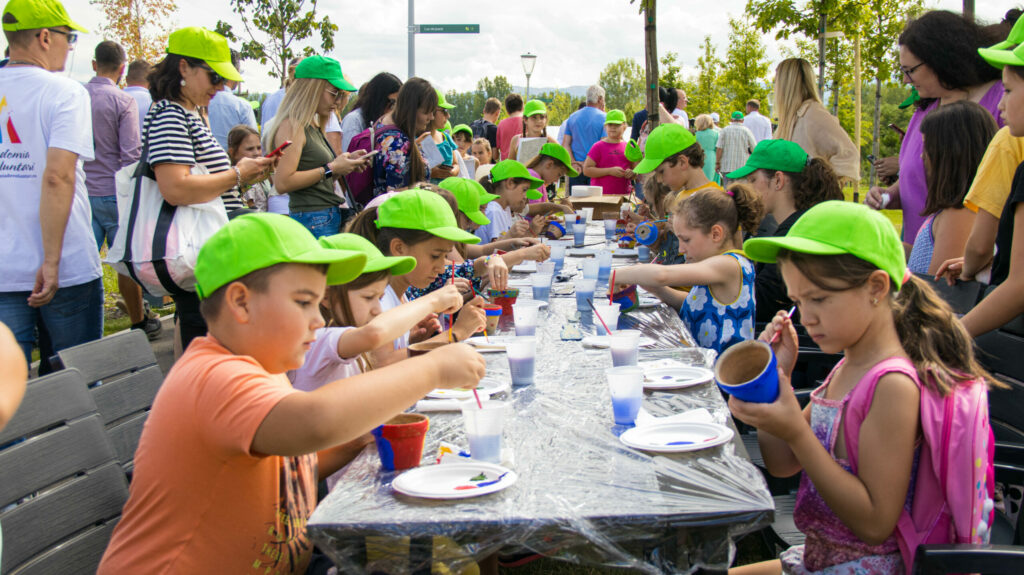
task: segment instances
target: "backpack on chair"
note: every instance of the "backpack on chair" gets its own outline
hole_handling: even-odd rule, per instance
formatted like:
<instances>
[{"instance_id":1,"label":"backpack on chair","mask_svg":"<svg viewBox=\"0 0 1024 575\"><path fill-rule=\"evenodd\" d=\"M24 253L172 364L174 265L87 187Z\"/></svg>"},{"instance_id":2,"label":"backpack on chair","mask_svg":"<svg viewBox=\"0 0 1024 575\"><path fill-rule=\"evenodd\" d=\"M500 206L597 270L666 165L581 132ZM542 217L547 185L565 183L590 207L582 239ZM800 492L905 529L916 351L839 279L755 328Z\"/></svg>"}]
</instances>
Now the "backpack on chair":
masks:
<instances>
[{"instance_id":1,"label":"backpack on chair","mask_svg":"<svg viewBox=\"0 0 1024 575\"><path fill-rule=\"evenodd\" d=\"M896 526L896 534L906 573L911 573L918 545L943 544L988 544L993 515L994 475L994 437L989 424L987 382L979 378L956 385L945 398L919 382L922 441L910 512L903 510ZM856 472L857 448L860 426L871 405L875 385L857 385L847 406L845 434L852 469ZM905 373L917 382L917 373L912 375L902 366L894 366L887 370ZM902 358L894 358L882 363L898 361L910 363ZM875 384L882 373L872 380Z\"/></svg>"}]
</instances>

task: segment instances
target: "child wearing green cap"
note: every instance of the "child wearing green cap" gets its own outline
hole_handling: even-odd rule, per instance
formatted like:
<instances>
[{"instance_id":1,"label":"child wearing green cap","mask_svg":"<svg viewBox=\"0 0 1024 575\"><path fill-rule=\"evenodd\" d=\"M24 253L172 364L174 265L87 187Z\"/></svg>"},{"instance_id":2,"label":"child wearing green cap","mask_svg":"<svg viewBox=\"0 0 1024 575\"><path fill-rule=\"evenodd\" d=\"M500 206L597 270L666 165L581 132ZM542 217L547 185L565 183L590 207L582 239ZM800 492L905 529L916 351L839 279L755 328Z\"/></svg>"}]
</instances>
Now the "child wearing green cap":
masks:
<instances>
[{"instance_id":1,"label":"child wearing green cap","mask_svg":"<svg viewBox=\"0 0 1024 575\"><path fill-rule=\"evenodd\" d=\"M504 237L535 237L547 223L546 218L535 218L532 223L520 218L514 220L514 216L527 215L528 199L542 199L542 194L535 189L542 185L544 181L530 175L526 167L516 160L504 160L494 165L489 174L480 181L486 192L499 197L493 201L486 204L485 214L491 223L479 227L474 234L486 244Z\"/></svg>"},{"instance_id":2,"label":"child wearing green cap","mask_svg":"<svg viewBox=\"0 0 1024 575\"><path fill-rule=\"evenodd\" d=\"M844 353L844 358L811 397L811 404L802 410L789 383L800 345L791 319L781 310L759 338L772 347L779 367L779 397L772 403L747 403L731 397L728 404L734 416L759 429L758 438L768 472L781 478L804 471L794 516L807 535L806 544L785 550L778 560L737 569L738 573L895 573L904 572L902 516L947 508L941 487L927 491L940 494L937 501L921 501L922 490L914 490L912 509L907 492L916 484L945 481L923 455L935 446L921 445L923 433L921 421L925 394L935 394L929 405L949 395L954 388L976 384L979 379L991 380L975 359L971 340L950 309L926 283L906 271L903 246L892 224L884 216L861 204L828 200L809 209L784 237L748 239L744 251L755 261L778 263L790 294L800 310L802 325L825 353ZM913 526L930 524L916 516L907 518ZM971 526L957 525L956 532L971 531ZM962 476L961 469L947 471Z\"/></svg>"},{"instance_id":3,"label":"child wearing green cap","mask_svg":"<svg viewBox=\"0 0 1024 575\"><path fill-rule=\"evenodd\" d=\"M136 453L131 493L98 571L102 574L169 572L191 573L264 571L304 573L313 548L303 528L316 502L316 479L331 475L353 452L365 433L407 408L435 387L474 387L485 372L485 362L470 346L459 343L408 361L400 366L385 367L305 392L294 389L284 373L299 368L324 321L318 308L327 283L343 283L359 276L368 258L362 252L323 248L300 223L279 214L251 214L238 217L212 236L199 252L195 275L210 335L196 339L166 377L150 413Z\"/></svg>"},{"instance_id":4,"label":"child wearing green cap","mask_svg":"<svg viewBox=\"0 0 1024 575\"><path fill-rule=\"evenodd\" d=\"M591 178L591 185L601 187L603 195L615 195L624 196L630 193L630 185L634 175L633 168L635 164L626 158L625 153L627 144L623 139L626 126L626 115L620 110L611 110L606 114L604 131L608 134L592 146L583 165L583 174Z\"/></svg>"},{"instance_id":5,"label":"child wearing green cap","mask_svg":"<svg viewBox=\"0 0 1024 575\"><path fill-rule=\"evenodd\" d=\"M547 143L557 143L554 139L547 135L546 131L548 120L548 115L545 103L539 100L530 100L525 103L523 118L523 125L521 133L514 135L510 142L510 153L505 157L513 159L525 164L529 162L534 157L523 157L519 152L519 145L522 140L529 138L533 139L538 138L547 140Z\"/></svg>"},{"instance_id":6,"label":"child wearing green cap","mask_svg":"<svg viewBox=\"0 0 1024 575\"><path fill-rule=\"evenodd\" d=\"M797 144L787 140L770 139L759 142L743 168L727 175L730 179L737 180L745 179L764 201L766 213L771 214L778 225L768 236L785 236L800 216L813 206L825 201L844 199L838 176L825 159L812 158ZM779 310L789 310L792 305L784 283L776 265L760 262L755 265L756 280L755 289L757 322L769 322Z\"/></svg>"},{"instance_id":7,"label":"child wearing green cap","mask_svg":"<svg viewBox=\"0 0 1024 575\"><path fill-rule=\"evenodd\" d=\"M720 353L730 346L754 338L754 267L740 250L740 229L752 234L761 220L763 209L760 199L747 185L736 185L727 193L711 190L702 190L684 198L677 197L670 210L672 231L678 237L680 253L685 253L687 263L672 265L643 264L615 270L612 279L615 294L632 284L641 285L678 311L682 320L699 345ZM669 286L692 286L687 294Z\"/></svg>"},{"instance_id":8,"label":"child wearing green cap","mask_svg":"<svg viewBox=\"0 0 1024 575\"><path fill-rule=\"evenodd\" d=\"M434 111L432 119L428 126L429 136L427 136L440 153L442 160L440 165L432 167L430 171L430 181L435 184L445 178L459 175L459 166L453 155L459 147L445 129L446 125L450 128L450 109L455 108L445 100L443 92L435 87L438 99L438 104ZM424 141L424 145L429 145Z\"/></svg>"},{"instance_id":9,"label":"child wearing green cap","mask_svg":"<svg viewBox=\"0 0 1024 575\"><path fill-rule=\"evenodd\" d=\"M457 243L479 243L479 238L459 228L454 214L446 201L434 192L421 189L410 189L396 194L377 206L365 209L349 223L348 230L369 240L386 256L407 256L416 259L416 267L408 273L390 277L381 302L383 312L409 301L405 293L409 287L427 289L450 264L447 257ZM431 315L410 333L398 339L391 345L378 350L374 355L377 365L388 364L406 357L408 345L431 337L441 326ZM462 341L485 328L484 299L476 296L458 313L452 332L455 340Z\"/></svg>"},{"instance_id":10,"label":"child wearing green cap","mask_svg":"<svg viewBox=\"0 0 1024 575\"><path fill-rule=\"evenodd\" d=\"M469 150L473 140L473 133L471 128L465 124L457 124L452 131L452 138L456 145L461 156L465 158L470 155Z\"/></svg>"},{"instance_id":11,"label":"child wearing green cap","mask_svg":"<svg viewBox=\"0 0 1024 575\"><path fill-rule=\"evenodd\" d=\"M706 189L722 191L722 187L708 179L703 170L704 152L693 134L686 128L678 124L662 124L652 131L646 142L643 159L633 170L638 174L654 173L656 177L670 189L671 193L685 197L697 191Z\"/></svg>"}]
</instances>

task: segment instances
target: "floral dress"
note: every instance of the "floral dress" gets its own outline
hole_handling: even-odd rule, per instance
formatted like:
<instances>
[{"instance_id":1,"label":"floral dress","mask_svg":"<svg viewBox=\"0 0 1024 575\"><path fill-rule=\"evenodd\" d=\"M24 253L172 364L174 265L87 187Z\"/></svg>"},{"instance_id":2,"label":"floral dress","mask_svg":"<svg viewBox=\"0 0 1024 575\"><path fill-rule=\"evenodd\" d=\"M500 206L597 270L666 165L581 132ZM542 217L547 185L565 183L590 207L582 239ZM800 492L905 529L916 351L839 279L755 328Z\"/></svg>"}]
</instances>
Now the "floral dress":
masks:
<instances>
[{"instance_id":1,"label":"floral dress","mask_svg":"<svg viewBox=\"0 0 1024 575\"><path fill-rule=\"evenodd\" d=\"M410 301L428 294L439 289L452 282L452 271L453 267L449 263L444 269L427 288L423 289L417 288L410 286L405 293L406 297ZM474 288L479 292L482 288L482 277L475 277L474 260L468 260L462 263L454 265L455 275L457 277L466 279L471 281Z\"/></svg>"},{"instance_id":2,"label":"floral dress","mask_svg":"<svg viewBox=\"0 0 1024 575\"><path fill-rule=\"evenodd\" d=\"M373 195L377 196L386 192L403 188L411 185L411 167L410 163L413 143L407 135L394 125L386 125L378 123L375 128L376 137L376 144L375 149L380 152L380 157L373 165Z\"/></svg>"},{"instance_id":3,"label":"floral dress","mask_svg":"<svg viewBox=\"0 0 1024 575\"><path fill-rule=\"evenodd\" d=\"M732 345L754 338L755 299L754 294L755 273L753 264L742 253L728 252L725 255L735 258L742 274L742 283L739 294L735 301L725 304L718 301L707 286L696 285L692 287L679 312L681 318L696 340L699 346L712 349L720 353Z\"/></svg>"}]
</instances>

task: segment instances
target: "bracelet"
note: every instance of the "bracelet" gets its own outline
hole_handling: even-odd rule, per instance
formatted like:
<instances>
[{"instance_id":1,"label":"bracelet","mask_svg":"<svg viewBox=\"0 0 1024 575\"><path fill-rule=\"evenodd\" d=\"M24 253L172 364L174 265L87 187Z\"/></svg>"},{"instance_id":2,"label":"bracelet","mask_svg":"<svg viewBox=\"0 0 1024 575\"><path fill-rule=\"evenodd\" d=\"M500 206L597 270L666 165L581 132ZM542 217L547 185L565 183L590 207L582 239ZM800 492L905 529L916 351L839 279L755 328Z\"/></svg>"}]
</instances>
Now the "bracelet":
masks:
<instances>
[{"instance_id":1,"label":"bracelet","mask_svg":"<svg viewBox=\"0 0 1024 575\"><path fill-rule=\"evenodd\" d=\"M488 255L484 257L484 261L483 262L486 267L489 263L491 258L491 255Z\"/></svg>"},{"instance_id":2,"label":"bracelet","mask_svg":"<svg viewBox=\"0 0 1024 575\"><path fill-rule=\"evenodd\" d=\"M242 186L242 180L239 169L236 164L236 166L232 166L232 168L235 172L236 174L236 186L241 192Z\"/></svg>"}]
</instances>

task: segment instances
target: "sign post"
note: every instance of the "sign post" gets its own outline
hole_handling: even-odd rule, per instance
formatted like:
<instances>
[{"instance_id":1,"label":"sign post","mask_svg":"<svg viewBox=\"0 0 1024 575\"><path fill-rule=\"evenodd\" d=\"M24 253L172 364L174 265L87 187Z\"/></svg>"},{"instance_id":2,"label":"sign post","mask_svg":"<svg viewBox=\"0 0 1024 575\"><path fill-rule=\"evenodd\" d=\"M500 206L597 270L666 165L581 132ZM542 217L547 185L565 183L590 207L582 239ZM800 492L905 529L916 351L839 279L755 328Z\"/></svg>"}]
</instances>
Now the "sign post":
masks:
<instances>
[{"instance_id":1,"label":"sign post","mask_svg":"<svg viewBox=\"0 0 1024 575\"><path fill-rule=\"evenodd\" d=\"M427 24L417 25L414 21L414 4L415 0L408 0L408 77L411 78L415 76L415 36L417 33L422 34L436 34L465 33L476 34L480 33L480 24Z\"/></svg>"}]
</instances>

